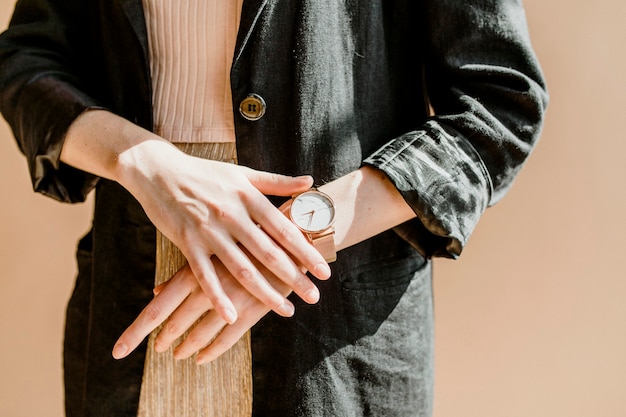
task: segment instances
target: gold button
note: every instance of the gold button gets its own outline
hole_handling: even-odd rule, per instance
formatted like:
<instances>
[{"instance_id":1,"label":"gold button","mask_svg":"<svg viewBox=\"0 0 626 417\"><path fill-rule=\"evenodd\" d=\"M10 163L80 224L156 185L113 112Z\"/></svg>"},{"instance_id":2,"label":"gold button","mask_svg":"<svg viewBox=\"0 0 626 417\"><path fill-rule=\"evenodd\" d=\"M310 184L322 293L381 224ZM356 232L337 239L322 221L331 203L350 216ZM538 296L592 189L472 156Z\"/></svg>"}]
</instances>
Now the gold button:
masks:
<instances>
[{"instance_id":1,"label":"gold button","mask_svg":"<svg viewBox=\"0 0 626 417\"><path fill-rule=\"evenodd\" d=\"M241 115L246 119L250 121L256 121L260 119L264 116L266 110L266 106L265 102L262 97L256 94L250 94L241 101L239 108Z\"/></svg>"}]
</instances>

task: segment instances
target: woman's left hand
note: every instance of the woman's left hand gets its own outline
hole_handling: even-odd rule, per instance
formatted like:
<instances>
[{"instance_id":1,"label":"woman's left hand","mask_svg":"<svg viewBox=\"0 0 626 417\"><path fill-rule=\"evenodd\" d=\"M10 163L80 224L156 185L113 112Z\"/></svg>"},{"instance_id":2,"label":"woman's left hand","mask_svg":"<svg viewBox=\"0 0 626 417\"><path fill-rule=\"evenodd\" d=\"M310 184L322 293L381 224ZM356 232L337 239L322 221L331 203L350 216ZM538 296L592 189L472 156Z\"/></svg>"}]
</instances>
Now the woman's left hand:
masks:
<instances>
[{"instance_id":1,"label":"woman's left hand","mask_svg":"<svg viewBox=\"0 0 626 417\"><path fill-rule=\"evenodd\" d=\"M174 358L185 359L198 352L196 363L201 364L214 360L229 349L256 323L270 311L268 307L251 294L237 281L223 264L214 255L211 259L225 292L232 301L238 313L238 320L230 325L216 313L209 298L200 286L188 265L184 266L168 281L155 289L155 297L143 310L136 319L119 338L113 350L113 356L118 359L126 356L136 348L144 338L160 325L164 323L155 340L155 351L164 353L180 337L187 331L192 330L174 350ZM259 270L276 290L286 296L291 292L290 288L267 269L258 263ZM125 352L122 356L117 352Z\"/></svg>"}]
</instances>

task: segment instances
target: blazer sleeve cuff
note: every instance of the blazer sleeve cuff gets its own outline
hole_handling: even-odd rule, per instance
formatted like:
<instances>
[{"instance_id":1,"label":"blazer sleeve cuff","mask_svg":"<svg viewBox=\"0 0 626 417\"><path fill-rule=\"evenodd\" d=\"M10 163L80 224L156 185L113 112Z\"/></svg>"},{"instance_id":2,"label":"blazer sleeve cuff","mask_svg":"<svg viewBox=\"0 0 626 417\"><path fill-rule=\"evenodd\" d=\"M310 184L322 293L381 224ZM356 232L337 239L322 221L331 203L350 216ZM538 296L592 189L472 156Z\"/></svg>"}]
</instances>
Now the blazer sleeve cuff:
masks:
<instances>
[{"instance_id":1,"label":"blazer sleeve cuff","mask_svg":"<svg viewBox=\"0 0 626 417\"><path fill-rule=\"evenodd\" d=\"M101 108L91 99L79 90L53 76L41 76L29 83L20 95L16 107L21 110L12 127L16 136L21 138L20 144L26 156L33 187L35 191L60 201L71 203L84 201L89 191L95 187L98 177L60 162L61 150L68 130L71 124L80 114L91 109Z\"/></svg>"},{"instance_id":2,"label":"blazer sleeve cuff","mask_svg":"<svg viewBox=\"0 0 626 417\"><path fill-rule=\"evenodd\" d=\"M407 133L389 142L366 159L363 163L384 171L416 214L417 218L398 226L394 229L398 234L409 242L425 257L436 256L454 258L459 256L476 224L489 203L492 189L490 178L480 156L469 142L459 133L434 121L429 121L421 129Z\"/></svg>"}]
</instances>

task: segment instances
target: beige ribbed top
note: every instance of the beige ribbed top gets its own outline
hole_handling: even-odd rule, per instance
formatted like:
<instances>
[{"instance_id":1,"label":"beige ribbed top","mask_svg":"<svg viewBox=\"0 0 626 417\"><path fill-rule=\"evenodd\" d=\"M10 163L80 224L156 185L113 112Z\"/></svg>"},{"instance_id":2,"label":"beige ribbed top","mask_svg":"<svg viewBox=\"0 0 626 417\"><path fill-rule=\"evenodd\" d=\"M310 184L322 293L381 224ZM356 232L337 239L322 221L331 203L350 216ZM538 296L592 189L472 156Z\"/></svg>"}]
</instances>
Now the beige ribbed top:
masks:
<instances>
[{"instance_id":1,"label":"beige ribbed top","mask_svg":"<svg viewBox=\"0 0 626 417\"><path fill-rule=\"evenodd\" d=\"M143 0L149 40L150 66L154 92L154 128L156 133L173 142L231 142L235 140L229 71L231 66L243 0Z\"/></svg>"}]
</instances>

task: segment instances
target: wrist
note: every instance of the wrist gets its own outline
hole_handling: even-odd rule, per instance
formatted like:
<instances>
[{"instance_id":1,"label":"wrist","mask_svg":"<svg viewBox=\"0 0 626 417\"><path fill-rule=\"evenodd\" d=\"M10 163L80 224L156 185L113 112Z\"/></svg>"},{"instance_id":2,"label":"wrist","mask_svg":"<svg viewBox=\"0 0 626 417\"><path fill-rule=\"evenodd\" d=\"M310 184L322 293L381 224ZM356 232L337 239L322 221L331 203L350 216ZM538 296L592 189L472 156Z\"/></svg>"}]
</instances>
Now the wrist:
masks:
<instances>
[{"instance_id":1,"label":"wrist","mask_svg":"<svg viewBox=\"0 0 626 417\"><path fill-rule=\"evenodd\" d=\"M116 181L125 186L131 187L137 178L152 176L163 157L171 159L172 152L179 152L176 148L165 140L119 116L106 110L94 109L83 113L72 123L66 135L61 152L60 160L66 164L101 177Z\"/></svg>"},{"instance_id":2,"label":"wrist","mask_svg":"<svg viewBox=\"0 0 626 417\"><path fill-rule=\"evenodd\" d=\"M334 200L336 214L334 223L336 251L339 251L355 243L350 241L350 229L354 221L355 208L359 187L363 180L363 174L361 170L357 170L326 184L320 186L319 190L329 195Z\"/></svg>"},{"instance_id":3,"label":"wrist","mask_svg":"<svg viewBox=\"0 0 626 417\"><path fill-rule=\"evenodd\" d=\"M382 171L368 166L365 166L357 170L320 187L320 190L326 193L334 200L336 208L335 229L335 240L337 251L341 250L365 240L415 217L414 211L404 200L400 193Z\"/></svg>"},{"instance_id":4,"label":"wrist","mask_svg":"<svg viewBox=\"0 0 626 417\"><path fill-rule=\"evenodd\" d=\"M172 166L172 163L181 157L182 152L170 143L161 138L148 132L144 131L143 136L134 146L129 147L118 154L112 166L111 179L118 182L125 188L134 194L141 191L147 181L155 183L159 176L167 176L167 167Z\"/></svg>"}]
</instances>

